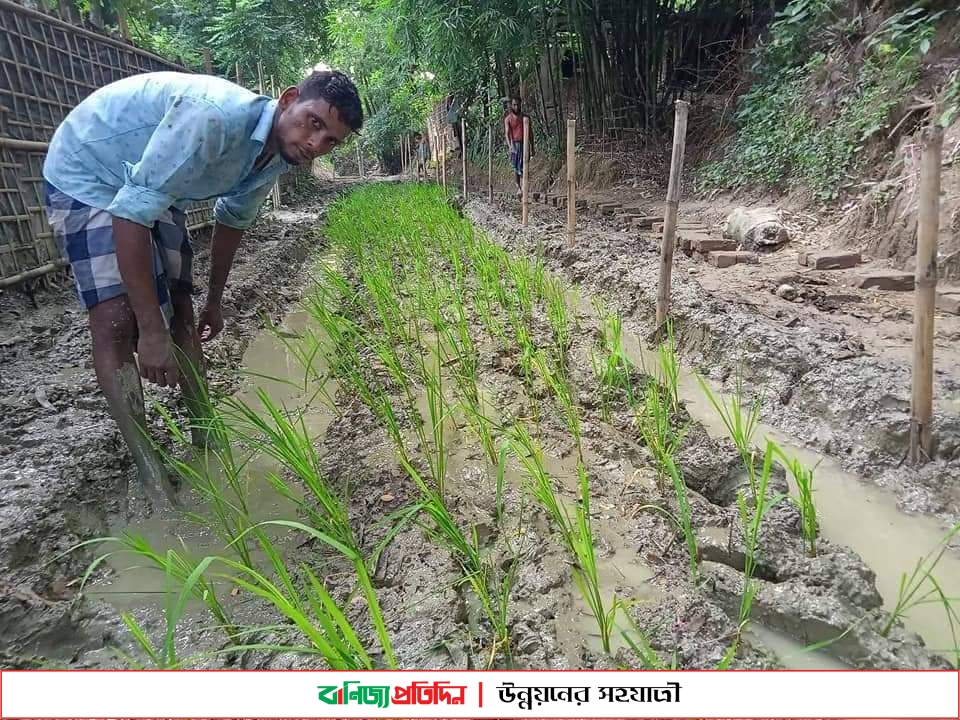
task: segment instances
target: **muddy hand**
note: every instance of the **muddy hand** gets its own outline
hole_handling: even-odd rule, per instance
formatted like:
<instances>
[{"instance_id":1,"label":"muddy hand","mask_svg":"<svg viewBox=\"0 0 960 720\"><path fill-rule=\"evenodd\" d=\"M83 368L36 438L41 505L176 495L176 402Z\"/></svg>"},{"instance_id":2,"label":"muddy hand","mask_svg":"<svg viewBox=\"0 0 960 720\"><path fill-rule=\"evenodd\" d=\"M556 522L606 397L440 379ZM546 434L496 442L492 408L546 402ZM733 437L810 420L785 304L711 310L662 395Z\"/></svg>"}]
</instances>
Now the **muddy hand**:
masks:
<instances>
[{"instance_id":1,"label":"muddy hand","mask_svg":"<svg viewBox=\"0 0 960 720\"><path fill-rule=\"evenodd\" d=\"M175 387L179 382L179 372L174 353L174 346L170 335L165 329L157 332L145 333L141 335L137 345L137 356L140 375L144 378L162 387Z\"/></svg>"},{"instance_id":2,"label":"muddy hand","mask_svg":"<svg viewBox=\"0 0 960 720\"><path fill-rule=\"evenodd\" d=\"M207 342L215 338L222 330L224 326L224 322L221 305L218 304L214 305L208 305L200 312L198 323L198 332L202 342Z\"/></svg>"}]
</instances>

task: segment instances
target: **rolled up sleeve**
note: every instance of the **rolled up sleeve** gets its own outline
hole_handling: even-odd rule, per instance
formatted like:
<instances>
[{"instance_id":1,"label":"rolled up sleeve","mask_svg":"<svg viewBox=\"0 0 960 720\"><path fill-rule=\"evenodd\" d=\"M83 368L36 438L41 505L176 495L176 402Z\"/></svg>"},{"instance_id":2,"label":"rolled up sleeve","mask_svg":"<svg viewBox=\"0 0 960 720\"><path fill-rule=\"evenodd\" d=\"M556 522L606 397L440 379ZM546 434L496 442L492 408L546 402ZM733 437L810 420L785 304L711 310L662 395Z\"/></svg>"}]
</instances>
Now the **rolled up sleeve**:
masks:
<instances>
[{"instance_id":1,"label":"rolled up sleeve","mask_svg":"<svg viewBox=\"0 0 960 720\"><path fill-rule=\"evenodd\" d=\"M260 186L246 192L224 196L218 199L214 208L214 214L216 221L223 225L243 231L252 225L256 218L260 208L273 187L274 179L270 179Z\"/></svg>"},{"instance_id":2,"label":"rolled up sleeve","mask_svg":"<svg viewBox=\"0 0 960 720\"><path fill-rule=\"evenodd\" d=\"M137 163L124 162L125 182L106 209L111 214L151 228L162 213L180 199L193 195L191 182L204 175L207 169L222 152L225 142L225 123L221 110L202 99L179 96L172 98L162 121L158 124Z\"/></svg>"}]
</instances>

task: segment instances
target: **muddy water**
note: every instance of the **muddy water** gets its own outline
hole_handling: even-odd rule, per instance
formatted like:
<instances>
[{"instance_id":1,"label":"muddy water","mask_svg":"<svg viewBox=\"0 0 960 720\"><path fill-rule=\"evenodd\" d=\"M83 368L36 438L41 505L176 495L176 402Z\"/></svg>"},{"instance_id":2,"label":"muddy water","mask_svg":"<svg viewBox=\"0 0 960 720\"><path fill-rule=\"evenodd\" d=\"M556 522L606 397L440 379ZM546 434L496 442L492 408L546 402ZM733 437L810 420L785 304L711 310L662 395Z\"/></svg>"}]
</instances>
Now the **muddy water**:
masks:
<instances>
[{"instance_id":1,"label":"muddy water","mask_svg":"<svg viewBox=\"0 0 960 720\"><path fill-rule=\"evenodd\" d=\"M926 517L906 515L897 508L895 496L867 483L842 469L834 459L802 447L797 441L762 422L757 428L755 443L770 437L789 455L796 457L807 467L816 468L814 479L815 501L822 535L833 543L849 546L876 572L876 582L887 609L892 609L897 601L902 573L911 574L918 561L941 543L946 533L935 520ZM922 636L930 650L942 652L950 649L950 626L943 607L935 602L910 609L905 620L906 627ZM727 430L694 375L682 369L679 380L679 394L692 418L700 422L713 438L728 437ZM960 558L948 553L944 555L933 573L949 598L960 598ZM630 359L650 374L659 375L657 353L645 347L638 336L624 333L624 349ZM711 392L719 399L729 402L730 397L708 381ZM581 303L580 310L595 317L595 311L586 303ZM792 477L788 475L792 490L796 492Z\"/></svg>"},{"instance_id":2,"label":"muddy water","mask_svg":"<svg viewBox=\"0 0 960 720\"><path fill-rule=\"evenodd\" d=\"M248 347L243 359L246 378L244 387L233 397L259 411L261 404L256 391L262 388L275 404L291 409L302 409L305 424L312 437L322 436L333 416L321 401L317 386L305 382L303 365L282 337L294 340L304 333L318 331L307 312L298 311L288 314L276 333L268 329L258 333ZM198 558L214 555L233 557L235 553L206 525L188 521L181 513L165 512L133 521L122 530L144 538L156 552L163 554L170 549ZM109 580L90 588L88 594L106 600L122 611L145 606L162 607L167 582L164 574L137 557L127 553L118 553L107 560L109 565L115 572ZM253 522L279 518L294 519L297 511L291 502L279 494L269 482L268 476L278 470L278 464L271 458L257 456L249 459L243 471L247 503ZM180 490L184 512L204 513L206 509L193 492ZM288 532L268 532L281 550L294 540ZM320 373L326 371L318 355L313 367ZM197 468L204 461L200 458L189 461ZM210 467L211 473L222 478L218 468ZM242 460L239 451L235 451L237 462Z\"/></svg>"}]
</instances>

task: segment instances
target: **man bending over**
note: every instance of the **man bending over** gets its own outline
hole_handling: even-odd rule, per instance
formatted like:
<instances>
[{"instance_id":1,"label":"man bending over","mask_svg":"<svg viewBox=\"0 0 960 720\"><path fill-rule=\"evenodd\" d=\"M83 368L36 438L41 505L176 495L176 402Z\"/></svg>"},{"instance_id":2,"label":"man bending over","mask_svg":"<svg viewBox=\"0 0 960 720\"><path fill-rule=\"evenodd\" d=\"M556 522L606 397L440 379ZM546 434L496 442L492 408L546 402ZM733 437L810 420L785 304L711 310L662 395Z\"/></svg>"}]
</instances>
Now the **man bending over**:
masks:
<instances>
[{"instance_id":1,"label":"man bending over","mask_svg":"<svg viewBox=\"0 0 960 720\"><path fill-rule=\"evenodd\" d=\"M129 77L95 91L71 111L52 137L43 169L46 186L46 211L56 239L72 268L81 303L88 312L96 376L151 500L162 503L161 490L173 501L173 490L162 464L146 434L141 377L161 386L180 386L192 417L204 417L202 343L213 339L224 327L221 299L238 245L279 175L294 166L308 164L333 149L363 124L362 110L356 87L340 72L315 72L296 87L288 87L277 100L256 94L221 78L161 71ZM191 202L217 197L206 302L196 323L192 301L192 253L183 209ZM202 443L202 429L195 429L194 443Z\"/></svg>"}]
</instances>

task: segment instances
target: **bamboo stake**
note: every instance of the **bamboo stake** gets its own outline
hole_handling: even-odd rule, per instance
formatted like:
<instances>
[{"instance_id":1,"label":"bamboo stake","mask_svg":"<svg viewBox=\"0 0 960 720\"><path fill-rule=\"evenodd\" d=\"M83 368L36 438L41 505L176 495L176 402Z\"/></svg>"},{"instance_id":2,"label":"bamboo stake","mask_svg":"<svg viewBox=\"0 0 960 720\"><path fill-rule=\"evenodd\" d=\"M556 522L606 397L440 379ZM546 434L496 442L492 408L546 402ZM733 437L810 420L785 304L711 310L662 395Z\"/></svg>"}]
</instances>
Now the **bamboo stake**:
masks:
<instances>
[{"instance_id":1,"label":"bamboo stake","mask_svg":"<svg viewBox=\"0 0 960 720\"><path fill-rule=\"evenodd\" d=\"M575 154L576 146L576 121L572 119L567 121L567 150L566 154L567 170L567 246L573 246L575 242L576 226L576 158Z\"/></svg>"},{"instance_id":2,"label":"bamboo stake","mask_svg":"<svg viewBox=\"0 0 960 720\"><path fill-rule=\"evenodd\" d=\"M275 209L280 207L280 189L279 178L275 183L272 191L272 195ZM270 87L269 88L271 97L276 97L276 89L274 77L271 75L269 79L270 83Z\"/></svg>"},{"instance_id":3,"label":"bamboo stake","mask_svg":"<svg viewBox=\"0 0 960 720\"><path fill-rule=\"evenodd\" d=\"M521 182L522 193L521 204L521 222L525 227L528 223L528 178L529 148L529 117L523 116L523 149L522 147L523 160Z\"/></svg>"},{"instance_id":4,"label":"bamboo stake","mask_svg":"<svg viewBox=\"0 0 960 720\"><path fill-rule=\"evenodd\" d=\"M488 128L488 181L487 185L488 195L488 202L492 204L493 200L493 148L494 130L491 124Z\"/></svg>"},{"instance_id":5,"label":"bamboo stake","mask_svg":"<svg viewBox=\"0 0 960 720\"><path fill-rule=\"evenodd\" d=\"M447 145L445 132L440 132L441 156L440 160L442 175L442 185L445 191L447 186L446 167L446 155Z\"/></svg>"},{"instance_id":6,"label":"bamboo stake","mask_svg":"<svg viewBox=\"0 0 960 720\"><path fill-rule=\"evenodd\" d=\"M262 62L258 60L257 66L258 84L258 94L262 95L264 92L262 65Z\"/></svg>"},{"instance_id":7,"label":"bamboo stake","mask_svg":"<svg viewBox=\"0 0 960 720\"><path fill-rule=\"evenodd\" d=\"M943 137L943 130L934 120L924 132L920 174L915 282L915 311L911 416L909 454L911 463L918 464L930 459L932 449L934 311L935 307L937 276L937 243L939 228L939 206L941 161Z\"/></svg>"},{"instance_id":8,"label":"bamboo stake","mask_svg":"<svg viewBox=\"0 0 960 720\"><path fill-rule=\"evenodd\" d=\"M658 327L662 326L669 312L671 279L679 201L681 190L681 180L685 147L685 140L689 103L678 99L675 104L675 124L670 175L666 203L661 252L659 283L656 310L656 322Z\"/></svg>"},{"instance_id":9,"label":"bamboo stake","mask_svg":"<svg viewBox=\"0 0 960 720\"><path fill-rule=\"evenodd\" d=\"M461 140L460 145L462 172L462 192L464 204L466 203L468 195L467 170L466 149L466 128L465 119L461 117Z\"/></svg>"},{"instance_id":10,"label":"bamboo stake","mask_svg":"<svg viewBox=\"0 0 960 720\"><path fill-rule=\"evenodd\" d=\"M212 53L209 48L203 48L203 52L205 73L208 75L213 75Z\"/></svg>"},{"instance_id":11,"label":"bamboo stake","mask_svg":"<svg viewBox=\"0 0 960 720\"><path fill-rule=\"evenodd\" d=\"M236 82L237 84L242 86L242 81L239 61L237 61L236 64Z\"/></svg>"},{"instance_id":12,"label":"bamboo stake","mask_svg":"<svg viewBox=\"0 0 960 720\"><path fill-rule=\"evenodd\" d=\"M356 153L358 168L359 177L364 177L362 158L359 139L356 143Z\"/></svg>"}]
</instances>

